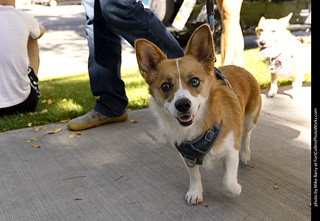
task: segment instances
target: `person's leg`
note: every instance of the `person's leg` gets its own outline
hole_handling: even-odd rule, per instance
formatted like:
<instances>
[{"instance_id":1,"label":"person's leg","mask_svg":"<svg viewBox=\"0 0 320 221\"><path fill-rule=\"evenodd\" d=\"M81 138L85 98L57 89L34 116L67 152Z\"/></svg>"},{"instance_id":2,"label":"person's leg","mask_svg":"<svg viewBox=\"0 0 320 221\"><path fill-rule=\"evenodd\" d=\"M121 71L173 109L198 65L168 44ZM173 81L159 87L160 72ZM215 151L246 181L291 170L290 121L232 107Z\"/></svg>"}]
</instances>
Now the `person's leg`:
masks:
<instances>
[{"instance_id":1,"label":"person's leg","mask_svg":"<svg viewBox=\"0 0 320 221\"><path fill-rule=\"evenodd\" d=\"M86 24L86 36L88 41L89 51L88 67L90 80L91 89L94 96L99 96L93 111L91 111L84 115L68 122L69 129L74 130L82 130L106 123L126 120L128 116L126 108L128 103L128 100L125 94L125 90L124 83L121 79L120 73L121 59L121 43L120 36L112 32L105 22L102 16L99 1L91 0L83 0L82 2L85 8L87 21Z\"/></svg>"},{"instance_id":2,"label":"person's leg","mask_svg":"<svg viewBox=\"0 0 320 221\"><path fill-rule=\"evenodd\" d=\"M174 58L183 56L183 50L174 38L150 10L145 10L141 2L138 3L134 0L119 1L117 0L105 0L100 2L99 0L83 0L83 4L85 8L87 17L86 30L89 48L89 62L88 60L91 89L95 96L100 96L96 103L94 110L83 116L75 119L68 123L68 127L72 130L79 130L88 128L109 122L120 121L127 119L126 107L128 103L123 82L120 75L121 57L121 42L120 35L127 39L133 46L135 40L139 38L146 38L158 45L167 53L169 58Z\"/></svg>"},{"instance_id":3,"label":"person's leg","mask_svg":"<svg viewBox=\"0 0 320 221\"><path fill-rule=\"evenodd\" d=\"M227 65L232 64L240 66L243 66L243 58L244 41L240 24L240 13L242 2L242 0L217 0L217 2L221 16L223 28L221 36L221 48L222 65Z\"/></svg>"},{"instance_id":4,"label":"person's leg","mask_svg":"<svg viewBox=\"0 0 320 221\"><path fill-rule=\"evenodd\" d=\"M94 15L95 16L93 26L94 46L91 45L91 49L95 50L90 52L89 65L90 82L92 91L95 96L100 96L96 103L95 110L109 117L117 117L123 115L128 104L128 100L125 93L125 85L121 78L120 67L121 69L121 37L111 29L102 16L100 4L98 0L95 0Z\"/></svg>"},{"instance_id":5,"label":"person's leg","mask_svg":"<svg viewBox=\"0 0 320 221\"><path fill-rule=\"evenodd\" d=\"M152 42L165 52L169 58L175 58L182 57L184 54L183 50L175 39L172 35L150 9L146 9L140 1L132 0L100 0L102 14L106 22L111 29L116 33L123 37L133 46L136 39L143 38L148 40Z\"/></svg>"},{"instance_id":6,"label":"person's leg","mask_svg":"<svg viewBox=\"0 0 320 221\"><path fill-rule=\"evenodd\" d=\"M128 103L128 100L125 94L124 82L121 79L120 73L121 59L121 41L120 36L114 33L106 24L102 16L99 1L89 0L84 0L83 4L85 8L87 17L86 31L89 49L89 55L88 66L90 79L91 89L94 96L99 96L94 109L104 115L111 117L117 117L126 112L126 107Z\"/></svg>"},{"instance_id":7,"label":"person's leg","mask_svg":"<svg viewBox=\"0 0 320 221\"><path fill-rule=\"evenodd\" d=\"M27 45L29 61L29 67L31 67L32 68L35 75L38 76L39 67L40 61L39 56L39 52L38 43L36 39L31 39L33 38L29 37Z\"/></svg>"}]
</instances>

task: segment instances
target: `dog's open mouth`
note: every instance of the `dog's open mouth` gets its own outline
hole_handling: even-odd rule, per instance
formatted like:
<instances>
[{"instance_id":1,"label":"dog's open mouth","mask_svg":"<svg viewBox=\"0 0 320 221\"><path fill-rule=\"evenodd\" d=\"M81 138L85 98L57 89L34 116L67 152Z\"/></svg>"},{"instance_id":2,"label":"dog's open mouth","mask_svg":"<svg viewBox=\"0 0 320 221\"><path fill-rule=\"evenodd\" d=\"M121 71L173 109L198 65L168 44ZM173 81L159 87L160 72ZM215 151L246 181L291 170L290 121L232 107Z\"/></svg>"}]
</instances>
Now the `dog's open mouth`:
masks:
<instances>
[{"instance_id":1,"label":"dog's open mouth","mask_svg":"<svg viewBox=\"0 0 320 221\"><path fill-rule=\"evenodd\" d=\"M267 47L261 47L259 51L259 56L263 58L269 57L268 56L270 52L269 48Z\"/></svg>"},{"instance_id":2,"label":"dog's open mouth","mask_svg":"<svg viewBox=\"0 0 320 221\"><path fill-rule=\"evenodd\" d=\"M194 117L194 115L184 115L177 117L177 119L180 124L180 125L185 126L189 126L193 123Z\"/></svg>"}]
</instances>

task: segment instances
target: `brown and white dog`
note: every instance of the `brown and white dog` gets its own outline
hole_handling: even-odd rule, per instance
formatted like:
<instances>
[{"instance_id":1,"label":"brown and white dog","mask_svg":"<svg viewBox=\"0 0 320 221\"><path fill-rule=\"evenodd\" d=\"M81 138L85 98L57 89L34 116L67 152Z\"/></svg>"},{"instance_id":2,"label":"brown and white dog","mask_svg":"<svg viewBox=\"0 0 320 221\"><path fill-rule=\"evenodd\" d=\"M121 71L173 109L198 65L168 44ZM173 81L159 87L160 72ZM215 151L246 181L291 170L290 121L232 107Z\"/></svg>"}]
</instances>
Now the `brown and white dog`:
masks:
<instances>
[{"instance_id":1,"label":"brown and white dog","mask_svg":"<svg viewBox=\"0 0 320 221\"><path fill-rule=\"evenodd\" d=\"M213 68L215 57L212 35L208 25L202 25L192 35L187 45L184 57L177 59L167 59L166 55L154 44L141 38L135 42L136 54L140 72L149 86L151 108L159 120L160 126L170 142L178 148L189 172L190 178L190 186L185 198L188 205L198 204L203 201L201 177L198 163L207 168L212 168L215 162L223 160L226 170L223 179L224 189L227 195L236 196L241 193L241 186L238 182L237 177L240 151L240 161L247 163L250 158L250 135L257 122L261 107L260 87L255 78L245 69L235 66L225 66L218 68L228 80L223 80L221 73L215 76ZM199 151L195 154L207 151L204 155L193 159L182 149L187 146L192 148L187 151L194 151L197 147L202 148L208 144L211 148ZM230 82L231 87L227 86ZM212 139L214 144L212 148Z\"/></svg>"},{"instance_id":2,"label":"brown and white dog","mask_svg":"<svg viewBox=\"0 0 320 221\"><path fill-rule=\"evenodd\" d=\"M265 58L267 64L271 75L271 86L267 97L274 97L277 93L278 89L277 82L279 77L286 78L292 78L292 83L293 91L289 92L292 98L298 94L298 92L302 85L304 74L311 72L311 48L310 44L302 43L300 38L298 38L291 34L287 27L291 18L292 14L291 12L288 16L278 19L266 19L261 16L256 32L258 40L257 41L260 48L259 56Z\"/></svg>"}]
</instances>

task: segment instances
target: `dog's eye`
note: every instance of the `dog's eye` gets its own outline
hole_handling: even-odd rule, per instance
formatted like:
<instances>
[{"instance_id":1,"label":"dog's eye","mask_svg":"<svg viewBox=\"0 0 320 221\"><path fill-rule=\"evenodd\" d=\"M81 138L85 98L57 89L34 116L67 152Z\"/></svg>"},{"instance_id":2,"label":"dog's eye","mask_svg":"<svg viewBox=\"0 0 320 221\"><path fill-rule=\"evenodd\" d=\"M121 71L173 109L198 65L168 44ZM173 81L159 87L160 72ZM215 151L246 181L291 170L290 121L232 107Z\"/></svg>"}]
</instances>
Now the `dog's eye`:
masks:
<instances>
[{"instance_id":1,"label":"dog's eye","mask_svg":"<svg viewBox=\"0 0 320 221\"><path fill-rule=\"evenodd\" d=\"M196 78L192 78L190 82L193 87L198 87L200 84L200 80L199 79L195 77Z\"/></svg>"},{"instance_id":2,"label":"dog's eye","mask_svg":"<svg viewBox=\"0 0 320 221\"><path fill-rule=\"evenodd\" d=\"M171 85L168 83L166 82L161 85L161 89L164 93L168 92L171 88Z\"/></svg>"}]
</instances>

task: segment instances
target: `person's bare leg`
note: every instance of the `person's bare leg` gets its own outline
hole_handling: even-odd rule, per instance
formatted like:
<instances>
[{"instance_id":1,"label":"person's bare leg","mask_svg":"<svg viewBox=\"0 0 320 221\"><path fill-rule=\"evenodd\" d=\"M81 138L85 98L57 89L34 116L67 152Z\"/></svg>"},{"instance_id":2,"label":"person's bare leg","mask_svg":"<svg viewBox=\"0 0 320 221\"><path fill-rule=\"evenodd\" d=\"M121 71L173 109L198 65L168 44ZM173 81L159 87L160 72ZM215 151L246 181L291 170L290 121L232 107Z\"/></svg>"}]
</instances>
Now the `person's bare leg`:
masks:
<instances>
[{"instance_id":1,"label":"person's bare leg","mask_svg":"<svg viewBox=\"0 0 320 221\"><path fill-rule=\"evenodd\" d=\"M35 75L38 76L39 67L40 61L39 56L39 52L38 43L36 39L31 39L33 38L29 37L27 47L28 51L29 61L30 62L29 67L31 67L34 71Z\"/></svg>"},{"instance_id":2,"label":"person's bare leg","mask_svg":"<svg viewBox=\"0 0 320 221\"><path fill-rule=\"evenodd\" d=\"M243 60L242 55L243 57L244 42L242 33L240 25L240 13L242 2L242 0L217 0L218 5L221 16L223 28L221 36L221 51L222 65L226 65L233 64L239 66L243 66Z\"/></svg>"}]
</instances>

